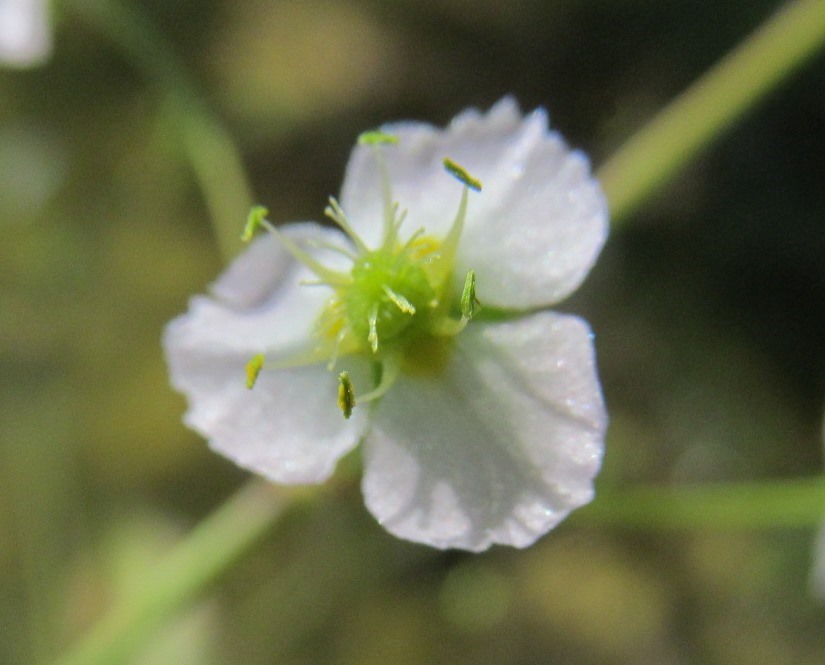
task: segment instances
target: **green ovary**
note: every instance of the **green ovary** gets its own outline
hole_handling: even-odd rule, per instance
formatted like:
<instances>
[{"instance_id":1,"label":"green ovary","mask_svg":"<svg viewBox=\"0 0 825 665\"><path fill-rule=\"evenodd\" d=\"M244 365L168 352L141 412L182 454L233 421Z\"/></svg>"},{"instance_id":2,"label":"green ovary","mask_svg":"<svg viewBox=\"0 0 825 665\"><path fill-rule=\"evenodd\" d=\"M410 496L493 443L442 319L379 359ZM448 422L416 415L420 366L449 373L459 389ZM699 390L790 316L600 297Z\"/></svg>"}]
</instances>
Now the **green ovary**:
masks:
<instances>
[{"instance_id":1,"label":"green ovary","mask_svg":"<svg viewBox=\"0 0 825 665\"><path fill-rule=\"evenodd\" d=\"M431 316L438 303L438 295L431 285L424 268L406 252L395 254L380 249L360 257L355 263L351 273L352 283L346 287L340 295L344 313L351 332L367 348L371 348L375 351L421 328ZM371 322L374 318L374 331Z\"/></svg>"}]
</instances>

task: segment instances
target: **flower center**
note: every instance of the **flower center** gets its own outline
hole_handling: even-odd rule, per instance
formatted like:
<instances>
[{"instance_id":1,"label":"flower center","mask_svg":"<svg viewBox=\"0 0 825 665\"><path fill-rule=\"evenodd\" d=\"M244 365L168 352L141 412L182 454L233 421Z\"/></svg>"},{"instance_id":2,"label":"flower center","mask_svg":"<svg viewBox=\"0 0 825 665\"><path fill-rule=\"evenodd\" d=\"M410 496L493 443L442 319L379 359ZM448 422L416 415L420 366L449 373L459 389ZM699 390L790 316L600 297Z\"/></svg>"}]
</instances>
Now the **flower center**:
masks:
<instances>
[{"instance_id":1,"label":"flower center","mask_svg":"<svg viewBox=\"0 0 825 665\"><path fill-rule=\"evenodd\" d=\"M475 294L475 274L469 270L460 300L449 292L458 244L464 227L469 189L480 191L482 185L451 160L444 159L444 168L464 185L457 214L447 234L440 240L423 235L424 229L417 230L402 243L399 234L405 215L392 200L391 187L380 144L397 142L396 138L380 133L367 133L359 139L359 143L373 145L380 172L384 207L383 234L380 246L370 249L355 231L337 201L332 198L325 212L348 236L355 251L332 247L352 260L351 271L343 272L327 268L264 219L266 212L263 208L252 209L243 238L249 239L257 226L262 225L279 237L286 249L318 277L318 283L331 287L335 294L319 318L317 331L321 342L317 352L296 360L300 364L327 359L331 371L339 357L354 353L367 354L380 364L379 383L368 392L357 397L346 370L339 377L339 405L347 418L356 404L377 399L389 389L401 371L416 373L420 358L417 347L447 350L447 344L436 341L458 334L479 309ZM265 361L259 354L247 366L247 386L252 387ZM427 360L425 372L432 372L432 363ZM459 303L460 314L450 310Z\"/></svg>"},{"instance_id":2,"label":"flower center","mask_svg":"<svg viewBox=\"0 0 825 665\"><path fill-rule=\"evenodd\" d=\"M352 281L341 296L348 325L358 340L369 345L373 352L377 352L380 345L394 341L405 333L421 327L427 316L438 304L437 295L421 265L410 257L408 251L402 251L396 254L378 250L358 258L354 263L351 274Z\"/></svg>"}]
</instances>

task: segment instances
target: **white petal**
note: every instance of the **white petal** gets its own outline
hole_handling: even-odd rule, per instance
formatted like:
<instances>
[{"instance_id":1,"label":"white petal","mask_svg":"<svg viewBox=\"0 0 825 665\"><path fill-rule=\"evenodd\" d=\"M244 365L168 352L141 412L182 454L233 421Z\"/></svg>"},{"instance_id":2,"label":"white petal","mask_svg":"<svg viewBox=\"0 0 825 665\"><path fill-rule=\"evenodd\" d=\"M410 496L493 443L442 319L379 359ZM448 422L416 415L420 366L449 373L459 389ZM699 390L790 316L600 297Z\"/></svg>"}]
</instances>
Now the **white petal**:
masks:
<instances>
[{"instance_id":1,"label":"white petal","mask_svg":"<svg viewBox=\"0 0 825 665\"><path fill-rule=\"evenodd\" d=\"M591 334L587 324L575 317L544 312L506 323L473 323L459 336L442 372L438 377L403 376L384 398L365 442L365 471L363 487L367 507L389 531L400 537L438 547L481 551L495 542L524 548L561 521L573 509L592 500L592 481L601 464L606 415L594 364Z\"/></svg>"},{"instance_id":2,"label":"white petal","mask_svg":"<svg viewBox=\"0 0 825 665\"><path fill-rule=\"evenodd\" d=\"M51 51L51 35L48 17L49 12L47 0L0 0L0 62L16 66L28 66L40 63L46 59Z\"/></svg>"},{"instance_id":3,"label":"white petal","mask_svg":"<svg viewBox=\"0 0 825 665\"><path fill-rule=\"evenodd\" d=\"M314 277L303 265L297 264L272 236L256 240L230 267L213 288L220 301L202 296L191 299L189 312L168 324L163 339L173 386L186 395L190 403L184 422L208 438L211 447L244 467L281 483L321 482L331 474L338 459L356 445L364 426L364 415L357 408L351 419L345 421L337 405L337 378L327 370L325 363L283 370L263 371L252 391L245 388L245 365L255 353L266 352L268 361L282 359L314 347L313 326L330 294L328 288L300 285L298 281ZM293 238L340 239L340 235L311 224L284 229ZM339 361L340 369L350 370L356 385L366 385L367 368L346 358ZM313 251L328 264L342 260L334 253Z\"/></svg>"},{"instance_id":4,"label":"white petal","mask_svg":"<svg viewBox=\"0 0 825 665\"><path fill-rule=\"evenodd\" d=\"M383 153L391 181L393 198L408 213L404 228L410 233L423 226L429 235L440 237L447 232L457 212L462 190L461 184L445 172L442 161L446 156L454 159L486 184L485 177L488 172L485 156L494 155L503 150L510 137L519 128L521 117L515 102L506 97L483 116L471 109L457 116L446 131L423 122L403 122L385 125L382 130L397 136L400 143L383 148ZM359 145L354 148L347 167L341 194L341 203L351 222L364 239L373 244L380 242L383 216L383 201L381 197L381 175L373 148ZM483 171L477 169L480 163L486 163Z\"/></svg>"},{"instance_id":5,"label":"white petal","mask_svg":"<svg viewBox=\"0 0 825 665\"><path fill-rule=\"evenodd\" d=\"M296 353L314 345L313 326L332 293L328 287L302 285L301 281L317 281L317 277L307 268L294 260L274 236L265 235L260 237L235 260L211 288L215 297L197 296L191 299L189 313L172 323L172 327L181 327L188 347L206 350L217 356L225 352L240 352L248 358L257 353L266 353L274 359ZM310 222L283 227L281 231L300 243L313 240L343 245L343 235ZM311 254L327 266L334 268L346 267L347 260L338 254L325 250L311 250Z\"/></svg>"},{"instance_id":6,"label":"white petal","mask_svg":"<svg viewBox=\"0 0 825 665\"><path fill-rule=\"evenodd\" d=\"M546 113L540 109L522 118L515 101L506 97L484 115L472 110L457 116L445 131L422 123L401 123L383 128L399 137L399 144L383 150L395 200L408 211L405 228L409 234L423 226L431 236L443 237L453 220L461 195L461 185L443 171L442 159L449 156L483 182L482 193L472 192L456 270L458 290L468 269L474 269L478 278L477 289L481 301L495 307L516 309L545 306L561 300L579 285L591 267L607 236L608 224L606 201L597 182L592 178L586 156L568 149L559 133L548 131ZM341 202L354 227L372 244L380 239L382 212L379 169L371 148L359 145L352 154L343 188Z\"/></svg>"},{"instance_id":7,"label":"white petal","mask_svg":"<svg viewBox=\"0 0 825 665\"><path fill-rule=\"evenodd\" d=\"M558 134L543 134L523 157L502 161L498 179L490 180L491 185L478 196L490 198L482 204L480 198L477 214L471 207L455 268L456 286L459 290L468 269L474 269L477 277L477 293L481 302L496 307L520 309L546 306L562 300L580 286L596 259L608 235L608 214L606 200L597 182L591 175L588 161L581 152L567 150ZM543 126L546 121L542 112L532 116Z\"/></svg>"}]
</instances>

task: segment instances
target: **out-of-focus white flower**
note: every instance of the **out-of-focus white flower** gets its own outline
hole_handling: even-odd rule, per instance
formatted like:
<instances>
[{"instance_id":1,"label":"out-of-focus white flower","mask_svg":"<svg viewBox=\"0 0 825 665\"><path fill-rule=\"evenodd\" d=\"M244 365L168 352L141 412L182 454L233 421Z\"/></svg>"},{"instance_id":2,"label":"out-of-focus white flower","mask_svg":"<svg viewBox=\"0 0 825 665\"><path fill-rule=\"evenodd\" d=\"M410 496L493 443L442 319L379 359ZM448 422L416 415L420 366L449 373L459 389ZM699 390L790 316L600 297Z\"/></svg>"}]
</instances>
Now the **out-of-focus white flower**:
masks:
<instances>
[{"instance_id":1,"label":"out-of-focus white flower","mask_svg":"<svg viewBox=\"0 0 825 665\"><path fill-rule=\"evenodd\" d=\"M340 204L332 198L327 213L345 233L307 222L287 226L256 240L213 286L211 297L193 297L189 312L170 323L163 337L173 384L190 399L185 422L208 438L212 447L242 466L280 483L317 483L329 478L339 458L363 441L363 491L368 509L395 535L441 548L482 550L495 543L526 547L593 496L592 481L600 466L607 418L595 368L591 330L582 319L545 310L578 288L599 253L609 229L605 199L582 153L569 151L560 135L549 131L543 109L523 117L514 101L506 97L488 112L464 111L444 131L422 123L398 123L363 136L348 163ZM244 365L253 390L244 386Z\"/></svg>"},{"instance_id":2,"label":"out-of-focus white flower","mask_svg":"<svg viewBox=\"0 0 825 665\"><path fill-rule=\"evenodd\" d=\"M51 53L52 45L48 0L0 0L0 64L22 67L33 66L44 62Z\"/></svg>"}]
</instances>

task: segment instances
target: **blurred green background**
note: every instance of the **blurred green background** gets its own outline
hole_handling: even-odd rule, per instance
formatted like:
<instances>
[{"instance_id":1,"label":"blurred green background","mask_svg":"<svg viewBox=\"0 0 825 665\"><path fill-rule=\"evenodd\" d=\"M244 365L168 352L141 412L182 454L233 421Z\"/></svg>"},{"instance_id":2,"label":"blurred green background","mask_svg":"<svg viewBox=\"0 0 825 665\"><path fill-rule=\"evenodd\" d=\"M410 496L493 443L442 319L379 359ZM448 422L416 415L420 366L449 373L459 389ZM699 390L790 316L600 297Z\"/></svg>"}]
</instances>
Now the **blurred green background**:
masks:
<instances>
[{"instance_id":1,"label":"blurred green background","mask_svg":"<svg viewBox=\"0 0 825 665\"><path fill-rule=\"evenodd\" d=\"M61 653L99 617L115 595L140 587L153 562L248 478L180 424L185 402L169 388L159 342L162 327L217 275L223 264L212 221L217 207L241 198L228 182L195 173L211 139L189 121L210 109L237 143L257 201L269 207L273 221L320 219L327 195L337 193L357 133L391 119L416 118L442 125L466 106L488 107L509 92L527 109L545 105L555 126L597 166L662 107L778 8L775 0L688 1L392 0L132 0L139 22L111 23L84 1L56 4L56 50L47 66L29 71L0 70L0 663L31 664ZM482 555L441 552L396 540L374 522L354 489L291 511L270 535L130 662L137 664L473 663L814 664L825 662L825 610L807 591L813 529L610 529L576 515L527 551L496 548ZM821 55L781 87L614 233L586 285L559 309L584 315L593 326L611 425L600 489L809 476L821 473L825 343L825 71ZM173 70L151 26L180 58ZM247 209L232 213L239 234Z\"/></svg>"}]
</instances>

